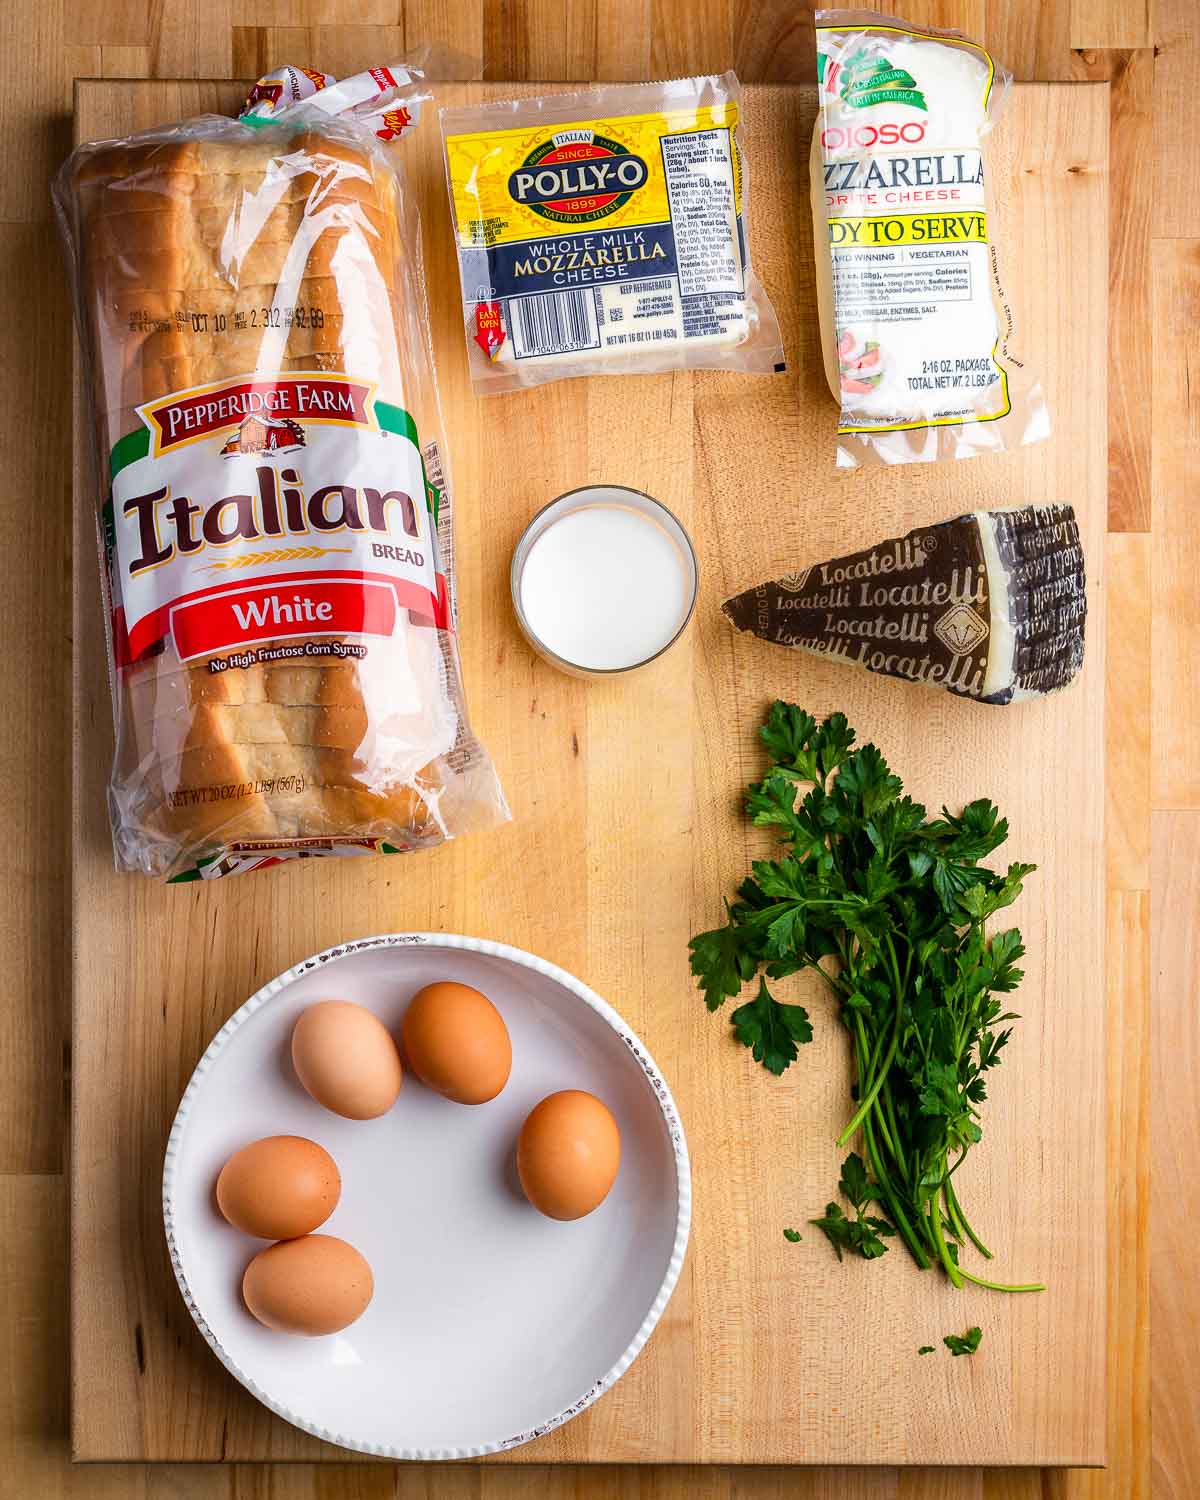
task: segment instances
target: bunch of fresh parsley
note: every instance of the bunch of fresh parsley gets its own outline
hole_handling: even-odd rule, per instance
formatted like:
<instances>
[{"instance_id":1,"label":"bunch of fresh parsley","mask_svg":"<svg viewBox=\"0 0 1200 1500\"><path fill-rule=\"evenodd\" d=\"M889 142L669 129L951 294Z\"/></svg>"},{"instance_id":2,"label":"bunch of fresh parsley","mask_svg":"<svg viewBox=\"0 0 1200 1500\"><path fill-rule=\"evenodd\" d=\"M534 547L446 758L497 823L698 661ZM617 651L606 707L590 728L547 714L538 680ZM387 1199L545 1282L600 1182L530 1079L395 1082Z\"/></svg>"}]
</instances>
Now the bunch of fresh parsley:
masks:
<instances>
[{"instance_id":1,"label":"bunch of fresh parsley","mask_svg":"<svg viewBox=\"0 0 1200 1500\"><path fill-rule=\"evenodd\" d=\"M956 1287L967 1281L1005 1291L1041 1290L1041 1285L1006 1286L975 1276L959 1264L966 1242L991 1258L962 1210L952 1178L979 1139L987 1072L999 1062L1015 1017L996 997L1018 987L1023 946L1017 929L987 933L988 920L1017 899L1032 865L1013 864L1001 875L979 863L1007 840L1008 824L987 799L933 819L910 797L873 744L854 749L855 734L841 713L818 722L796 706L776 701L760 733L773 762L764 779L749 786L745 809L755 824L775 828L786 850L780 859L756 861L727 912L727 925L691 940L691 968L712 1012L758 976L757 995L731 1013L736 1036L770 1073L783 1073L813 1033L805 1008L777 1001L767 982L812 969L835 995L853 1046L856 1107L838 1142L844 1146L861 1129L866 1161L854 1152L845 1161L839 1186L855 1217L831 1202L816 1224L836 1248L875 1258L886 1252L885 1238L897 1233L920 1268L940 1264Z\"/></svg>"}]
</instances>

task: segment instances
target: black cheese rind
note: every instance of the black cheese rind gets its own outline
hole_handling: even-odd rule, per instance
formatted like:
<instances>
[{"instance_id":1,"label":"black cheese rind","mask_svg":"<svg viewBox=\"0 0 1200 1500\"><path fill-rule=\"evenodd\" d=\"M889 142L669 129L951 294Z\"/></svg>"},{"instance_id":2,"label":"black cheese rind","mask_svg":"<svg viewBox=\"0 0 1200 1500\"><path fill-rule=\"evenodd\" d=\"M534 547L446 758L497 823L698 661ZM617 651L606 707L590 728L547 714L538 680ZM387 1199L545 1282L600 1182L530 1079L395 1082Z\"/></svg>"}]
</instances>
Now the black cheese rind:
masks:
<instances>
[{"instance_id":1,"label":"black cheese rind","mask_svg":"<svg viewBox=\"0 0 1200 1500\"><path fill-rule=\"evenodd\" d=\"M992 524L996 550L1008 578L1013 644L1011 686L985 700L999 703L1053 692L1069 683L1081 668L1084 654L1086 617L1086 581L1084 557L1074 510L1067 504L986 513Z\"/></svg>"},{"instance_id":2,"label":"black cheese rind","mask_svg":"<svg viewBox=\"0 0 1200 1500\"><path fill-rule=\"evenodd\" d=\"M1086 606L1084 560L1073 508L1066 504L964 515L758 585L725 602L722 609L734 625L769 641L802 649L997 705L1044 694L1066 685L1077 674L1083 658Z\"/></svg>"}]
</instances>

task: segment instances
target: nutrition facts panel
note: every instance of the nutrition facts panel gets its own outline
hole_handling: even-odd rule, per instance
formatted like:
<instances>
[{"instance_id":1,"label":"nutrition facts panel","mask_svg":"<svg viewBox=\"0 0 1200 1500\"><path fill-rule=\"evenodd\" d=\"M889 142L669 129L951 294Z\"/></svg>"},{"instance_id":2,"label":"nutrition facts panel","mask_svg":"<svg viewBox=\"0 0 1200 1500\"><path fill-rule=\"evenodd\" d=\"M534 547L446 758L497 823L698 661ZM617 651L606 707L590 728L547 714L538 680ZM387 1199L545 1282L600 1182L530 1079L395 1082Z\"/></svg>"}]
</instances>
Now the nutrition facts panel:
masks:
<instances>
[{"instance_id":1,"label":"nutrition facts panel","mask_svg":"<svg viewBox=\"0 0 1200 1500\"><path fill-rule=\"evenodd\" d=\"M900 248L888 251L841 252L832 263L838 322L847 322L866 317L881 317L893 322L924 315L929 304L972 300L972 270L970 249L964 248L953 250L916 250Z\"/></svg>"},{"instance_id":2,"label":"nutrition facts panel","mask_svg":"<svg viewBox=\"0 0 1200 1500\"><path fill-rule=\"evenodd\" d=\"M684 297L716 293L741 293L743 288L735 231L735 193L729 129L719 128L662 136L661 145L678 265L680 294Z\"/></svg>"}]
</instances>

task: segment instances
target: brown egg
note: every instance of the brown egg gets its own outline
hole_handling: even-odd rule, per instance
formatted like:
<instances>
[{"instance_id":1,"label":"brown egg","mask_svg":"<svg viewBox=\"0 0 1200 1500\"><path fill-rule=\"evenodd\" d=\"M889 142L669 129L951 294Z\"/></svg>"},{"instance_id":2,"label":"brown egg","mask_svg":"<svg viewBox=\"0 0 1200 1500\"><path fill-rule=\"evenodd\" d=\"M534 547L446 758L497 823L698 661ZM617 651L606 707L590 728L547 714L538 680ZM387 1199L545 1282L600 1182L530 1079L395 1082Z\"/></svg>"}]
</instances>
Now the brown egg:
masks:
<instances>
[{"instance_id":1,"label":"brown egg","mask_svg":"<svg viewBox=\"0 0 1200 1500\"><path fill-rule=\"evenodd\" d=\"M342 1186L337 1165L327 1151L313 1141L297 1136L283 1135L260 1139L238 1150L224 1165L215 1184L218 1207L227 1222L248 1234L266 1239L288 1239L307 1234L326 1221L338 1203Z\"/></svg>"},{"instance_id":2,"label":"brown egg","mask_svg":"<svg viewBox=\"0 0 1200 1500\"><path fill-rule=\"evenodd\" d=\"M336 1114L355 1120L373 1119L385 1113L395 1102L403 1080L399 1053L391 1034L370 1010L347 1001L329 1000L310 1005L297 1020L292 1036L291 1050L294 1067L303 1087L319 1103Z\"/></svg>"},{"instance_id":3,"label":"brown egg","mask_svg":"<svg viewBox=\"0 0 1200 1500\"><path fill-rule=\"evenodd\" d=\"M410 1004L402 1022L402 1038L409 1065L423 1083L453 1101L465 1104L480 1104L495 1098L504 1088L511 1070L512 1054L509 1034L500 1013L483 994L469 986L453 982L436 982L420 990Z\"/></svg>"},{"instance_id":4,"label":"brown egg","mask_svg":"<svg viewBox=\"0 0 1200 1500\"><path fill-rule=\"evenodd\" d=\"M253 1258L244 1272L242 1290L246 1307L259 1322L274 1330L305 1336L320 1336L334 1333L352 1324L368 1306L373 1294L373 1274L367 1260L347 1242L327 1235L309 1235L271 1245Z\"/></svg>"},{"instance_id":5,"label":"brown egg","mask_svg":"<svg viewBox=\"0 0 1200 1500\"><path fill-rule=\"evenodd\" d=\"M568 1090L549 1095L531 1111L520 1132L517 1150L517 1170L527 1198L542 1214L557 1220L574 1220L589 1214L605 1199L617 1175L620 1162L620 1139L618 1127L610 1111L598 1098L584 1091Z\"/></svg>"}]
</instances>

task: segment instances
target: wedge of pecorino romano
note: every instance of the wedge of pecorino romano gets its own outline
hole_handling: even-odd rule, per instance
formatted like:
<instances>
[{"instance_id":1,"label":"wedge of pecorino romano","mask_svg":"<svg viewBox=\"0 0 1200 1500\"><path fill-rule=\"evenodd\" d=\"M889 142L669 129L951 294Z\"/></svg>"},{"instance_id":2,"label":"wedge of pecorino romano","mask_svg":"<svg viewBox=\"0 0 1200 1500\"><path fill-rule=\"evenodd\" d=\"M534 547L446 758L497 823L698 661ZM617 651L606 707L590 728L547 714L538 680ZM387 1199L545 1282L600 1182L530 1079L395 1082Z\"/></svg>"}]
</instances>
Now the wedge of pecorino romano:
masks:
<instances>
[{"instance_id":1,"label":"wedge of pecorino romano","mask_svg":"<svg viewBox=\"0 0 1200 1500\"><path fill-rule=\"evenodd\" d=\"M1056 505L974 512L763 583L724 602L723 611L735 626L771 642L801 649L996 705L1048 694L1069 684L1083 663L1086 614L1085 564L1074 511L1070 505Z\"/></svg>"}]
</instances>

